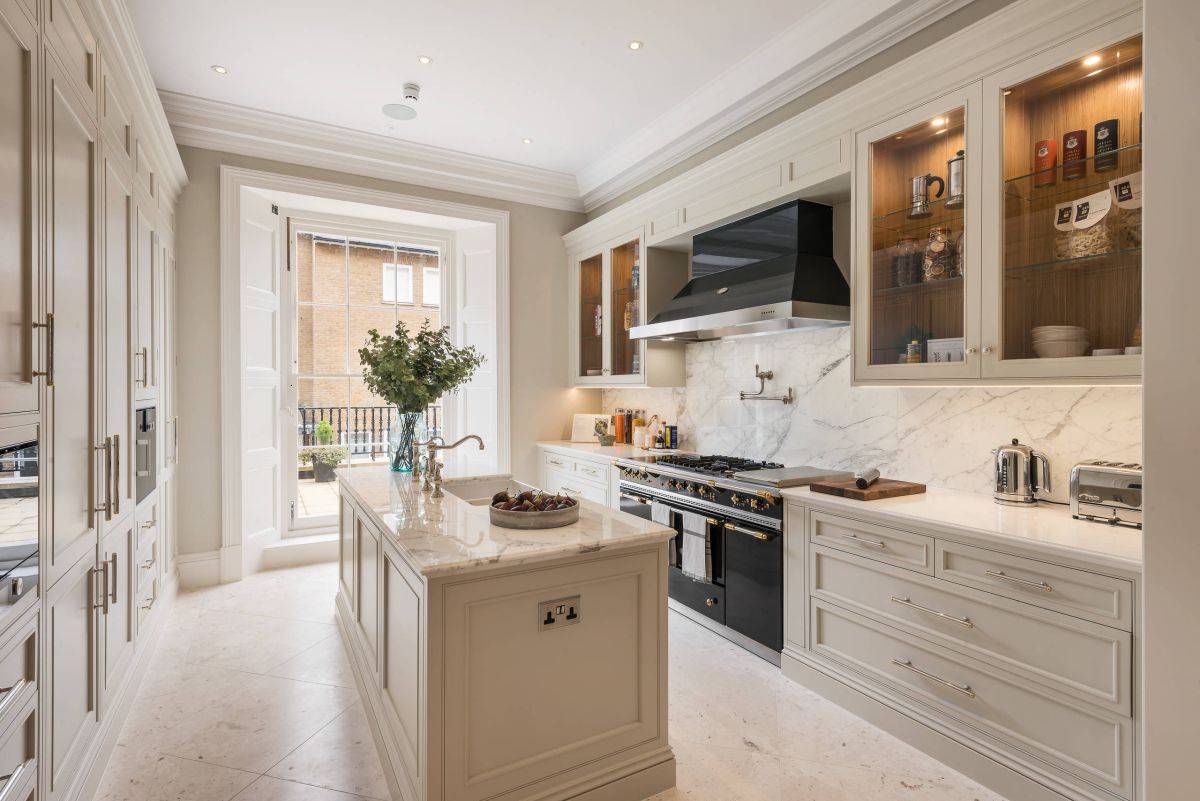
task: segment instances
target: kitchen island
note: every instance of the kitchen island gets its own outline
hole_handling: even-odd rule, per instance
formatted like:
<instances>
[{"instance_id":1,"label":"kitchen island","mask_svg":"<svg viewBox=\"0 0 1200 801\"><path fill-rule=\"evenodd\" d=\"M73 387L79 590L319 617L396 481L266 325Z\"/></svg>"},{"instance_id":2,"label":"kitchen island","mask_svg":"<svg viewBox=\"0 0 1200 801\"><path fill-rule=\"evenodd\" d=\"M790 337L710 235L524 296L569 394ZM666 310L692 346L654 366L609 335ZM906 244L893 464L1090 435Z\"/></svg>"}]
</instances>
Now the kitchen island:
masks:
<instances>
[{"instance_id":1,"label":"kitchen island","mask_svg":"<svg viewBox=\"0 0 1200 801\"><path fill-rule=\"evenodd\" d=\"M489 520L488 501L500 489L518 488L508 475L449 477L442 498L434 498L406 475L375 467L339 470L340 507L338 621L394 799L454 801L587 798L608 801L639 800L675 785L675 761L667 738L667 542L673 530L582 499L579 522L556 529L526 531L495 527Z\"/></svg>"}]
</instances>

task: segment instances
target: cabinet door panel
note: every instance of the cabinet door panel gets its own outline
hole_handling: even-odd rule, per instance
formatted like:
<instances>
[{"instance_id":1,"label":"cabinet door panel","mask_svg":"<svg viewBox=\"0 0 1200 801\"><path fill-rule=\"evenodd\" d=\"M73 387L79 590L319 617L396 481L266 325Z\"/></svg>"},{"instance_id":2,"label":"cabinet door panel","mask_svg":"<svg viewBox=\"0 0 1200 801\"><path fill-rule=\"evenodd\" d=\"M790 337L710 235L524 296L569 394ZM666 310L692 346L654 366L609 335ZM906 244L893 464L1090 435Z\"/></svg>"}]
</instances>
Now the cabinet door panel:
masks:
<instances>
[{"instance_id":1,"label":"cabinet door panel","mask_svg":"<svg viewBox=\"0 0 1200 801\"><path fill-rule=\"evenodd\" d=\"M0 413L37 410L39 389L34 381L35 353L34 323L38 312L36 286L38 256L37 237L39 208L36 176L37 154L40 149L40 123L36 108L38 69L36 34L23 14L8 2L0 3L0 331Z\"/></svg>"},{"instance_id":2,"label":"cabinet door panel","mask_svg":"<svg viewBox=\"0 0 1200 801\"><path fill-rule=\"evenodd\" d=\"M44 602L45 627L47 646L46 667L49 680L43 707L47 712L43 720L44 742L41 757L49 762L48 799L59 799L68 790L83 754L95 731L98 721L96 674L97 618L93 600L98 597L94 553L81 558L46 595Z\"/></svg>"},{"instance_id":3,"label":"cabinet door panel","mask_svg":"<svg viewBox=\"0 0 1200 801\"><path fill-rule=\"evenodd\" d=\"M379 578L381 551L381 543L379 537L371 526L363 518L356 518L356 546L359 556L359 565L357 579L357 589L358 595L357 614L360 630L369 648L374 664L378 656L378 626Z\"/></svg>"},{"instance_id":4,"label":"cabinet door panel","mask_svg":"<svg viewBox=\"0 0 1200 801\"><path fill-rule=\"evenodd\" d=\"M135 396L140 399L154 397L153 355L154 343L154 268L156 247L152 219L149 215L150 211L138 203L135 209L135 270L134 277L136 290L134 294L133 361Z\"/></svg>"},{"instance_id":5,"label":"cabinet door panel","mask_svg":"<svg viewBox=\"0 0 1200 801\"><path fill-rule=\"evenodd\" d=\"M108 593L107 612L100 617L101 660L102 668L99 675L100 685L100 706L105 710L111 705L132 660L135 635L134 602L138 572L133 561L137 536L133 515L128 515L121 526L106 536L102 556L103 564L107 566L100 574L102 586L98 588L98 593Z\"/></svg>"},{"instance_id":6,"label":"cabinet door panel","mask_svg":"<svg viewBox=\"0 0 1200 801\"><path fill-rule=\"evenodd\" d=\"M97 71L97 42L92 27L78 0L46 0L44 21L48 40L51 46L51 51L64 67L64 75L89 102L91 110L90 116L95 118L95 106Z\"/></svg>"},{"instance_id":7,"label":"cabinet door panel","mask_svg":"<svg viewBox=\"0 0 1200 801\"><path fill-rule=\"evenodd\" d=\"M47 181L49 221L46 242L50 293L49 304L54 316L52 357L53 385L49 393L48 429L50 444L50 462L48 474L53 486L49 552L45 554L50 584L97 543L95 502L94 469L100 458L95 455L95 347L94 343L95 181L96 131L52 60L46 59Z\"/></svg>"},{"instance_id":8,"label":"cabinet door panel","mask_svg":"<svg viewBox=\"0 0 1200 801\"><path fill-rule=\"evenodd\" d=\"M102 176L103 206L104 352L104 381L103 436L114 437L113 469L116 474L113 490L114 516L132 511L134 494L132 417L133 399L130 363L132 252L131 246L133 201L132 185L127 171L118 157L114 158L110 148L106 147Z\"/></svg>"},{"instance_id":9,"label":"cabinet door panel","mask_svg":"<svg viewBox=\"0 0 1200 801\"><path fill-rule=\"evenodd\" d=\"M353 604L354 600L353 559L355 515L354 508L350 501L343 496L340 500L339 546L339 576L341 589L347 599Z\"/></svg>"}]
</instances>

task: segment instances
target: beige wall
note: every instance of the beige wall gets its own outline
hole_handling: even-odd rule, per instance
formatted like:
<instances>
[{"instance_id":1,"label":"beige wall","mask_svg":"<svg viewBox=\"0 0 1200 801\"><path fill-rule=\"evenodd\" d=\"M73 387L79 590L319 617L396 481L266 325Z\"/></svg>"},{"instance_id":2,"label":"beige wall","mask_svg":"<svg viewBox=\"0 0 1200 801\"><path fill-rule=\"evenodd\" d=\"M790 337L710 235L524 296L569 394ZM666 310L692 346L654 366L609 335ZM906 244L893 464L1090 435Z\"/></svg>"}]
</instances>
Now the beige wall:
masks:
<instances>
[{"instance_id":1,"label":"beige wall","mask_svg":"<svg viewBox=\"0 0 1200 801\"><path fill-rule=\"evenodd\" d=\"M1200 129L1200 106L1196 102L1195 77L1200 74L1200 4L1194 0L1146 0L1146 91L1144 185L1144 311L1145 449L1147 492L1144 599L1145 603L1146 801L1183 801L1197 798L1197 747L1200 743L1200 554L1200 522L1197 518L1195 470L1200 441L1197 399L1200 395L1200 321L1195 308L1200 292L1200 272L1196 250L1194 187L1200 182L1200 156L1190 133Z\"/></svg>"},{"instance_id":2,"label":"beige wall","mask_svg":"<svg viewBox=\"0 0 1200 801\"><path fill-rule=\"evenodd\" d=\"M578 214L208 150L184 147L180 150L190 181L181 195L177 212L177 238L179 321L180 511L179 552L183 554L213 551L220 546L219 347L219 208L220 168L222 164L374 189L507 210L510 214L510 324L512 468L515 475L528 479L536 478L535 440L566 435L573 412L598 410L599 393L571 390L566 386L567 336L564 300L567 290L566 252L561 236L584 221Z\"/></svg>"},{"instance_id":3,"label":"beige wall","mask_svg":"<svg viewBox=\"0 0 1200 801\"><path fill-rule=\"evenodd\" d=\"M593 219L779 124L799 115L823 101L907 58L952 36L960 30L1010 4L1015 0L975 0L975 1L865 61L720 140L588 213L588 220ZM932 54L929 68L933 73L939 68Z\"/></svg>"}]
</instances>

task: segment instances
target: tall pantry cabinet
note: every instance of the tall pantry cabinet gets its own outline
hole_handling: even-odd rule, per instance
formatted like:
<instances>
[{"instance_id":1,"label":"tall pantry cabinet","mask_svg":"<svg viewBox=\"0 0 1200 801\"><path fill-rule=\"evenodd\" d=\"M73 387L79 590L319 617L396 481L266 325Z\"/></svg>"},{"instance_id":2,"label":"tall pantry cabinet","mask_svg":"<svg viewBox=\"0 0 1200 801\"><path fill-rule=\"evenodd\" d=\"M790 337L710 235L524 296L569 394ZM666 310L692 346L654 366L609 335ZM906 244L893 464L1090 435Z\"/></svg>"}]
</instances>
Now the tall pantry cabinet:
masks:
<instances>
[{"instance_id":1,"label":"tall pantry cabinet","mask_svg":"<svg viewBox=\"0 0 1200 801\"><path fill-rule=\"evenodd\" d=\"M172 582L171 519L175 429L173 387L173 207L183 176L159 104L145 75L133 75L124 5L114 0L0 0L0 328L0 603L0 717L0 799L70 801L89 797L115 740L137 667L148 651L163 605L155 603ZM137 462L137 411L155 407L159 426L157 451ZM137 492L138 474L157 465L157 485L146 493Z\"/></svg>"}]
</instances>

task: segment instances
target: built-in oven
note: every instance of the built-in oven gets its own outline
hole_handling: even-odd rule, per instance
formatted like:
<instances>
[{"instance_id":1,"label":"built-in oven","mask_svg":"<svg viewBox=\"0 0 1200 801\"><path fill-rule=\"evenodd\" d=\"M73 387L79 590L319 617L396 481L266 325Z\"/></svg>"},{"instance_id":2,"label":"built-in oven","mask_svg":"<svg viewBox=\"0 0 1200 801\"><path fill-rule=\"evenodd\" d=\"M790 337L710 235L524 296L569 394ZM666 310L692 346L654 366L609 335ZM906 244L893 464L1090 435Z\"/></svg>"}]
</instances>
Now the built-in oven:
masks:
<instances>
[{"instance_id":1,"label":"built-in oven","mask_svg":"<svg viewBox=\"0 0 1200 801\"><path fill-rule=\"evenodd\" d=\"M157 453L156 410L152 407L137 410L135 420L135 480L136 498L138 503L145 499L156 487L157 473Z\"/></svg>"},{"instance_id":2,"label":"built-in oven","mask_svg":"<svg viewBox=\"0 0 1200 801\"><path fill-rule=\"evenodd\" d=\"M668 594L677 607L684 607L690 616L717 624L735 634L729 638L778 665L783 643L783 529L747 519L730 510L715 511L711 504L700 505L688 498L622 481L619 487L621 510L648 519L656 519L677 531L669 547ZM685 511L700 516L690 518L696 526L701 520L710 555L711 577L702 581L685 574L683 567L685 537L683 519Z\"/></svg>"}]
</instances>

